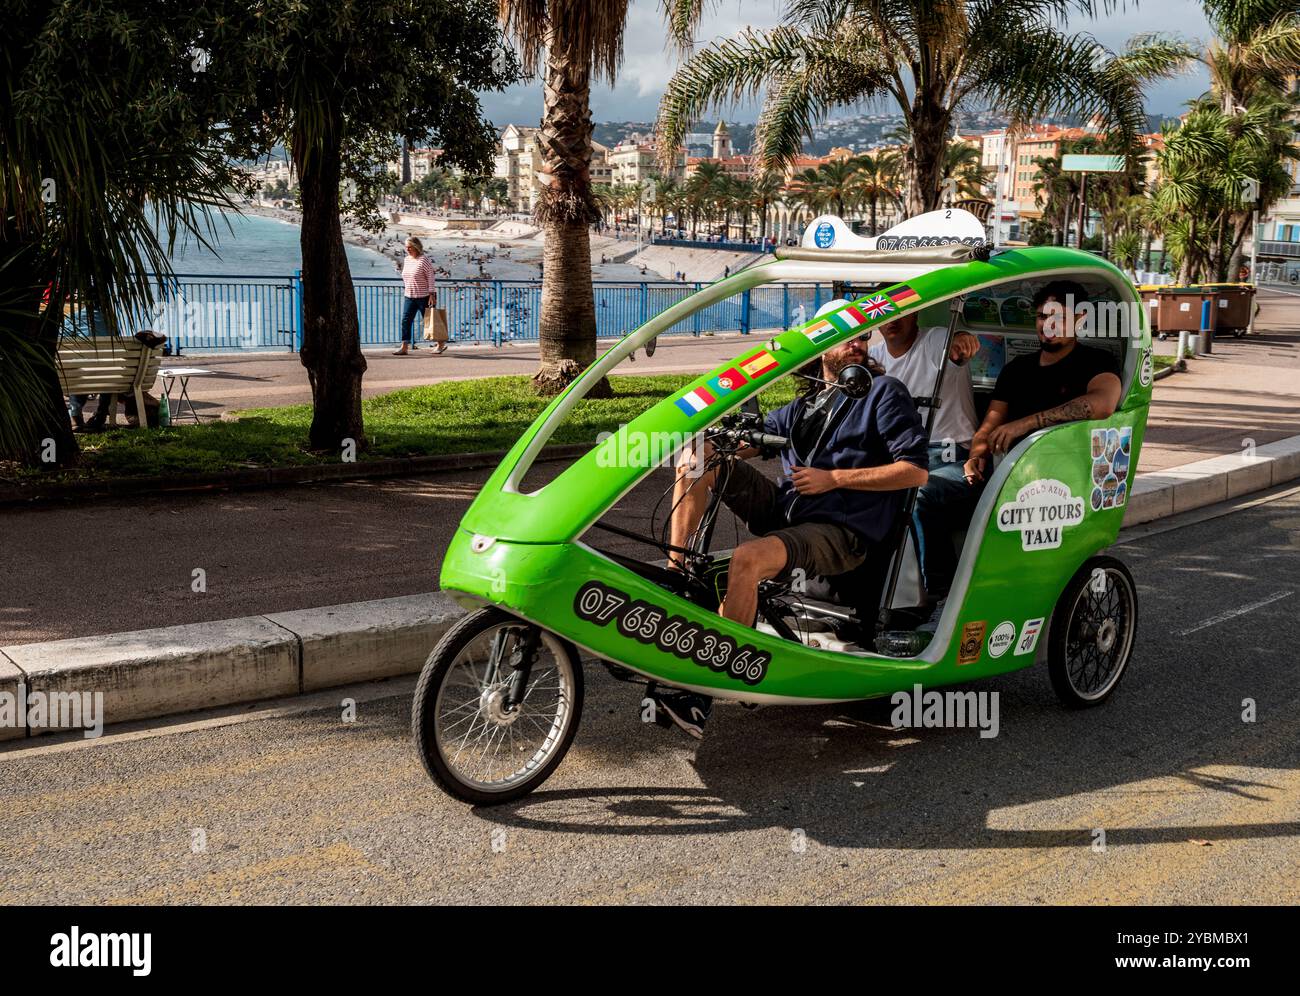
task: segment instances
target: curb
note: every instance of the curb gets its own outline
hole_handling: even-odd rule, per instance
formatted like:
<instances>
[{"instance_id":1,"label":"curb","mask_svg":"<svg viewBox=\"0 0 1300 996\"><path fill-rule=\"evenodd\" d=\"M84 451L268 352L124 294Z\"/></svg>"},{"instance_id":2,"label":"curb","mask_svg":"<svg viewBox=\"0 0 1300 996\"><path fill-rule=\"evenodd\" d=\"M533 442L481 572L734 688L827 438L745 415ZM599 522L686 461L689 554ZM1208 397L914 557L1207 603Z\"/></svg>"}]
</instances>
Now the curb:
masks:
<instances>
[{"instance_id":1,"label":"curb","mask_svg":"<svg viewBox=\"0 0 1300 996\"><path fill-rule=\"evenodd\" d=\"M355 683L417 673L439 638L465 613L450 593L436 592L209 622L0 648L0 696L16 697L20 682L28 694L104 693L103 714L114 724L309 692ZM1258 447L1253 454L1227 455L1138 476L1124 513L1124 529L1300 479L1300 435ZM39 736L49 730L0 726L0 741Z\"/></svg>"},{"instance_id":2,"label":"curb","mask_svg":"<svg viewBox=\"0 0 1300 996\"><path fill-rule=\"evenodd\" d=\"M442 471L493 468L500 464L508 450L383 459L361 463L335 463L288 467L262 468L178 477L140 477L69 482L46 485L0 487L0 505L31 504L78 498L135 496L147 494L260 489L300 484L398 477ZM579 443L544 447L537 458L541 462L576 458L589 450L595 444Z\"/></svg>"}]
</instances>

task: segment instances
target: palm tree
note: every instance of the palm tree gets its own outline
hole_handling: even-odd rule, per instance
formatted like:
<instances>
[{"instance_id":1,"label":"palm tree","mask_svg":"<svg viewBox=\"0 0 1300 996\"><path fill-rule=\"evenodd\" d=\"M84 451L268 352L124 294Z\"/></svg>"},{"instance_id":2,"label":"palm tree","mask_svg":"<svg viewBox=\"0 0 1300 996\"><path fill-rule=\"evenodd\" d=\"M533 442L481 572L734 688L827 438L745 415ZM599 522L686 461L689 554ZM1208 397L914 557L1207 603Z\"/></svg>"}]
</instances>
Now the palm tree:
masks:
<instances>
[{"instance_id":1,"label":"palm tree","mask_svg":"<svg viewBox=\"0 0 1300 996\"><path fill-rule=\"evenodd\" d=\"M870 234L874 236L879 233L878 216L878 205L882 199L891 202L896 202L900 200L896 184L899 161L897 154L887 150L881 150L874 153L868 153L858 157L858 171L861 188L870 212Z\"/></svg>"},{"instance_id":2,"label":"palm tree","mask_svg":"<svg viewBox=\"0 0 1300 996\"><path fill-rule=\"evenodd\" d=\"M592 127L589 97L593 77L613 82L621 60L629 0L588 0L584 4L564 0L499 0L499 16L504 29L518 41L525 70L543 73L543 108L540 129L543 186L535 214L544 236L542 294L539 324L540 366L532 381L540 394L555 394L567 386L596 357L596 324L590 262L590 226L600 218L590 175ZM590 398L610 395L608 383L601 383L589 393Z\"/></svg>"},{"instance_id":3,"label":"palm tree","mask_svg":"<svg viewBox=\"0 0 1300 996\"><path fill-rule=\"evenodd\" d=\"M761 169L782 169L800 152L803 137L835 107L878 101L897 103L911 138L905 157L908 213L915 214L938 207L944 153L958 112L967 106L988 105L1021 124L1049 114L1098 114L1107 126L1130 138L1146 130L1141 88L1182 68L1195 54L1185 44L1153 36L1135 37L1121 55L1106 53L1091 37L1062 31L1056 18L1068 9L1090 15L1114 5L1106 0L919 0L908 3L862 3L855 0L787 0L784 23L770 30L746 29L738 37L712 42L689 59L671 79L660 106L658 129L664 148L676 148L691 124L715 107L763 93L763 106L754 137ZM671 19L675 40L684 48L691 44L685 17ZM707 0L675 0L674 9L699 12Z\"/></svg>"},{"instance_id":4,"label":"palm tree","mask_svg":"<svg viewBox=\"0 0 1300 996\"><path fill-rule=\"evenodd\" d=\"M986 175L983 168L981 150L974 145L964 142L950 142L944 152L940 183L941 189L951 180L954 186L955 196L981 197L985 194Z\"/></svg>"},{"instance_id":5,"label":"palm tree","mask_svg":"<svg viewBox=\"0 0 1300 996\"><path fill-rule=\"evenodd\" d=\"M711 226L721 203L726 179L726 174L718 163L705 161L698 164L695 171L686 183L686 192L691 209L692 238L696 237L696 224L698 217L702 215L707 226Z\"/></svg>"},{"instance_id":6,"label":"palm tree","mask_svg":"<svg viewBox=\"0 0 1300 996\"><path fill-rule=\"evenodd\" d=\"M193 238L206 247L217 231L214 208L234 208L228 190L252 191L216 130L207 91L195 89L189 60L175 59L201 31L201 15L190 6L166 1L134 12L122 5L6 5L4 58L0 60L0 145L4 159L0 188L0 456L47 468L74 465L80 457L54 362L61 335L65 335L64 306L72 302L96 312L111 331L118 332L118 316L145 314L156 298L151 274L171 275L170 248L175 239ZM78 20L75 37L61 29L73 15Z\"/></svg>"},{"instance_id":7,"label":"palm tree","mask_svg":"<svg viewBox=\"0 0 1300 996\"><path fill-rule=\"evenodd\" d=\"M783 193L784 184L781 178L771 173L761 175L750 181L751 185L753 202L756 206L759 220L759 242L767 238L769 215L773 205L779 201Z\"/></svg>"},{"instance_id":8,"label":"palm tree","mask_svg":"<svg viewBox=\"0 0 1300 996\"><path fill-rule=\"evenodd\" d=\"M1210 94L1217 98L1224 112L1230 114L1243 107L1260 87L1282 90L1287 74L1295 71L1300 64L1300 14L1293 0L1203 0L1202 5L1215 37L1197 58L1208 70L1211 83Z\"/></svg>"}]
</instances>

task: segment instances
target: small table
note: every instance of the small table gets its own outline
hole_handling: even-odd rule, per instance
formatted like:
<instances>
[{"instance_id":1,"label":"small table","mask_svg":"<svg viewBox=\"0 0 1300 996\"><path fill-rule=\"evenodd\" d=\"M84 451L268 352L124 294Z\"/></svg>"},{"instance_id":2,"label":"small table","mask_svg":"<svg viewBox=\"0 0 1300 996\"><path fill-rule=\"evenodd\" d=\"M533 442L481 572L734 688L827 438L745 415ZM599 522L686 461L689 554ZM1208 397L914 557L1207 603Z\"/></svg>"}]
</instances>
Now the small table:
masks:
<instances>
[{"instance_id":1,"label":"small table","mask_svg":"<svg viewBox=\"0 0 1300 996\"><path fill-rule=\"evenodd\" d=\"M200 419L187 392L188 379L193 376L214 376L216 371L200 368L186 367L160 369L159 374L163 382L163 401L168 404L169 411L173 411L171 403L172 390L179 380L179 390L174 411L170 420L174 424L185 418L185 410L188 406L189 419L195 423L199 423Z\"/></svg>"}]
</instances>

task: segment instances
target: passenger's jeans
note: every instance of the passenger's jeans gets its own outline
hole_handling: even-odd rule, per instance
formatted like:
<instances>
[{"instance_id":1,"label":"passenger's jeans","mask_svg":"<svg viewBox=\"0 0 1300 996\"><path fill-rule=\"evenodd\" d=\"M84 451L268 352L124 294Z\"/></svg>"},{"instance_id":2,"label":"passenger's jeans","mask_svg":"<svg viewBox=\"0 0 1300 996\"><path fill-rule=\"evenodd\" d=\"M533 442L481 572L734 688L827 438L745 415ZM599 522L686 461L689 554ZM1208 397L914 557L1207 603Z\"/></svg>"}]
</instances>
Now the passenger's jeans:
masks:
<instances>
[{"instance_id":1,"label":"passenger's jeans","mask_svg":"<svg viewBox=\"0 0 1300 996\"><path fill-rule=\"evenodd\" d=\"M414 298L406 296L402 320L402 344L414 344L414 329L415 319L417 315L421 316L421 332L423 328L423 315L428 305L428 296Z\"/></svg>"},{"instance_id":2,"label":"passenger's jeans","mask_svg":"<svg viewBox=\"0 0 1300 996\"><path fill-rule=\"evenodd\" d=\"M964 465L969 456L968 449L959 446L949 453L954 459L944 460L946 446L932 444L929 448L929 478L918 494L913 518L917 540L922 580L929 596L936 599L946 597L952 584L957 564L957 554L954 548L954 534L968 525L983 488L983 483L968 484L964 478Z\"/></svg>"}]
</instances>

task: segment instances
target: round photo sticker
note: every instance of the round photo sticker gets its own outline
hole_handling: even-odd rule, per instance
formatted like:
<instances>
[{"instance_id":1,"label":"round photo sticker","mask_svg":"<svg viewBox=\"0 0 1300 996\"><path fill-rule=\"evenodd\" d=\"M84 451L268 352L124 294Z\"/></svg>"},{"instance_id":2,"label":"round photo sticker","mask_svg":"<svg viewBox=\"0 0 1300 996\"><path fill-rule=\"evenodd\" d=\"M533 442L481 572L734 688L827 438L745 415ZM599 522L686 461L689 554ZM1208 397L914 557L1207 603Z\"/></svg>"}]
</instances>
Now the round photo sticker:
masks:
<instances>
[{"instance_id":1,"label":"round photo sticker","mask_svg":"<svg viewBox=\"0 0 1300 996\"><path fill-rule=\"evenodd\" d=\"M1101 485L1110 472L1110 463L1104 457L1093 461L1092 472L1093 483L1097 485Z\"/></svg>"},{"instance_id":2,"label":"round photo sticker","mask_svg":"<svg viewBox=\"0 0 1300 996\"><path fill-rule=\"evenodd\" d=\"M1125 426L1119 430L1120 440L1120 451L1126 455L1130 454L1131 450L1132 427Z\"/></svg>"},{"instance_id":3,"label":"round photo sticker","mask_svg":"<svg viewBox=\"0 0 1300 996\"><path fill-rule=\"evenodd\" d=\"M1126 482L1121 482L1117 488L1114 500L1115 507L1120 507L1124 505L1126 500L1126 491L1127 489Z\"/></svg>"},{"instance_id":4,"label":"round photo sticker","mask_svg":"<svg viewBox=\"0 0 1300 996\"><path fill-rule=\"evenodd\" d=\"M1103 457L1105 448L1104 431L1100 431L1094 430L1091 437L1092 460L1098 460Z\"/></svg>"},{"instance_id":5,"label":"round photo sticker","mask_svg":"<svg viewBox=\"0 0 1300 996\"><path fill-rule=\"evenodd\" d=\"M1114 455L1118 450L1119 446L1119 434L1117 429L1112 428L1107 430L1105 457L1108 460L1113 459Z\"/></svg>"},{"instance_id":6,"label":"round photo sticker","mask_svg":"<svg viewBox=\"0 0 1300 996\"><path fill-rule=\"evenodd\" d=\"M1095 512L1102 508L1103 498L1103 493L1101 487L1094 487L1091 493L1090 501L1091 507Z\"/></svg>"}]
</instances>

